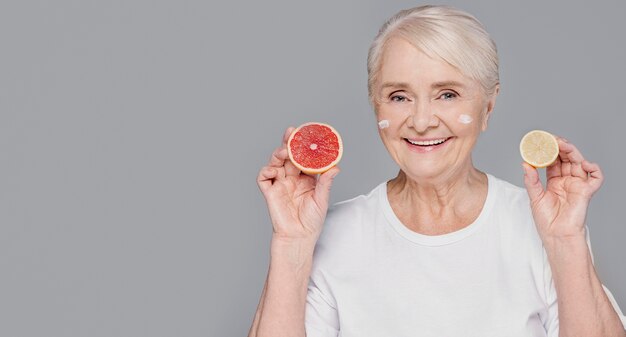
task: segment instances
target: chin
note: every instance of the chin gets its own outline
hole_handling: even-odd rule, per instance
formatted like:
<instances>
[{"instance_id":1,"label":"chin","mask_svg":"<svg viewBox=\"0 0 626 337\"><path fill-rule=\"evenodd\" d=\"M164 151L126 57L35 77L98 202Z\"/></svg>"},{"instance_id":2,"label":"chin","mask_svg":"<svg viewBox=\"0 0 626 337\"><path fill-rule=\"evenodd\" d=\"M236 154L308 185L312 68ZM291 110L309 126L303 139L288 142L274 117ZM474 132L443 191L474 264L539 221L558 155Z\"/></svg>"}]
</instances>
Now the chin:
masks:
<instances>
[{"instance_id":1,"label":"chin","mask_svg":"<svg viewBox=\"0 0 626 337\"><path fill-rule=\"evenodd\" d=\"M429 165L423 162L418 165L413 165L402 170L410 179L416 180L427 180L435 178L439 176L444 172L444 168L440 165Z\"/></svg>"}]
</instances>

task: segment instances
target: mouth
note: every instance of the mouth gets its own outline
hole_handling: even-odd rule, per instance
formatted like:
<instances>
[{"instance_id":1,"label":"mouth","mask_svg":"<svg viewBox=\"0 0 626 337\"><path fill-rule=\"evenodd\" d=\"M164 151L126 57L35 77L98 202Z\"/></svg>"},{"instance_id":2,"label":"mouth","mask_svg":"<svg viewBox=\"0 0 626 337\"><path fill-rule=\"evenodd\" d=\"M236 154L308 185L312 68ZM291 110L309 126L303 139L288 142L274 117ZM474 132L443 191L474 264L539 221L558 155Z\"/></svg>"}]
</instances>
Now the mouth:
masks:
<instances>
[{"instance_id":1,"label":"mouth","mask_svg":"<svg viewBox=\"0 0 626 337\"><path fill-rule=\"evenodd\" d=\"M437 150L444 147L453 137L448 137L446 138L419 139L414 139L404 138L404 139L410 150L419 153L429 153Z\"/></svg>"},{"instance_id":2,"label":"mouth","mask_svg":"<svg viewBox=\"0 0 626 337\"><path fill-rule=\"evenodd\" d=\"M423 140L416 140L412 139L404 138L405 141L410 144L415 146L426 147L432 147L440 145L446 142L453 137L448 137L446 138L433 139Z\"/></svg>"}]
</instances>

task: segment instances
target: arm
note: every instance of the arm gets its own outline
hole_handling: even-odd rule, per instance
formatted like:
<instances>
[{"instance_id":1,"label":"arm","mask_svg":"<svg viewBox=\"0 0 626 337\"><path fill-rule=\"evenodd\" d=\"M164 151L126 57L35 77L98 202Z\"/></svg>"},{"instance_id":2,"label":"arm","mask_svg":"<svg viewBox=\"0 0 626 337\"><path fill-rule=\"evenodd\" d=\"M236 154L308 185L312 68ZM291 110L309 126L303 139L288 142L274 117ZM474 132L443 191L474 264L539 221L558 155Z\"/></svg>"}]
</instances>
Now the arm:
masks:
<instances>
[{"instance_id":1,"label":"arm","mask_svg":"<svg viewBox=\"0 0 626 337\"><path fill-rule=\"evenodd\" d=\"M605 337L618 336L626 336L626 332L617 314L609 300L595 271L584 235L579 237L546 239L544 243L551 268L555 287L557 293L560 336L601 336Z\"/></svg>"},{"instance_id":2,"label":"arm","mask_svg":"<svg viewBox=\"0 0 626 337\"><path fill-rule=\"evenodd\" d=\"M271 249L272 253L268 275L258 308L248 337L276 336L305 337L304 318L308 283L311 269L314 243L292 243L273 240Z\"/></svg>"},{"instance_id":3,"label":"arm","mask_svg":"<svg viewBox=\"0 0 626 337\"><path fill-rule=\"evenodd\" d=\"M335 166L318 178L303 174L289 161L286 146L290 134L293 129L289 127L284 134L282 146L275 150L268 165L262 168L257 179L258 185L266 200L273 228L270 256L270 265L264 289L248 337L302 337L306 336L304 320L308 283L312 267L313 253L316 242L320 234L327 211L330 189L334 178L340 171Z\"/></svg>"},{"instance_id":4,"label":"arm","mask_svg":"<svg viewBox=\"0 0 626 337\"><path fill-rule=\"evenodd\" d=\"M585 236L585 218L590 199L602 184L603 176L599 166L586 161L576 147L562 139L558 139L560 151L558 160L546 170L547 188L543 188L536 169L524 163L525 176L524 180L530 199L534 220L545 247L552 273L558 300L559 337L583 336L588 337L626 337L626 332L610 302L595 271Z\"/></svg>"}]
</instances>

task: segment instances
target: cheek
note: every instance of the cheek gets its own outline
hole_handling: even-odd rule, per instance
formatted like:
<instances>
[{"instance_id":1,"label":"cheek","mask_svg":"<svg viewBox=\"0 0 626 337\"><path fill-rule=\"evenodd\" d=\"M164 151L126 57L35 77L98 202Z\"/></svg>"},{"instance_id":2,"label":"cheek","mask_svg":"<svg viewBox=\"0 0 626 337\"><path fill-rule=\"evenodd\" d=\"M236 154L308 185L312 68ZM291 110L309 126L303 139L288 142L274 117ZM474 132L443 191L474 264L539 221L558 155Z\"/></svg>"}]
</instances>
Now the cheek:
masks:
<instances>
[{"instance_id":1,"label":"cheek","mask_svg":"<svg viewBox=\"0 0 626 337\"><path fill-rule=\"evenodd\" d=\"M388 133L397 133L400 128L405 121L407 116L400 116L397 114L382 111L376 114L376 119L377 127L381 132Z\"/></svg>"},{"instance_id":2,"label":"cheek","mask_svg":"<svg viewBox=\"0 0 626 337\"><path fill-rule=\"evenodd\" d=\"M391 112L384 110L386 109L381 110L379 109L376 114L377 121L385 120L389 120L390 121L394 119L394 114L390 113Z\"/></svg>"},{"instance_id":3,"label":"cheek","mask_svg":"<svg viewBox=\"0 0 626 337\"><path fill-rule=\"evenodd\" d=\"M467 125L468 124L472 123L474 120L471 116L463 113L462 113L458 116L457 120L459 123Z\"/></svg>"},{"instance_id":4,"label":"cheek","mask_svg":"<svg viewBox=\"0 0 626 337\"><path fill-rule=\"evenodd\" d=\"M460 134L471 134L480 131L483 121L483 115L482 106L478 105L472 105L468 106L460 106L453 109L450 109L440 116L440 117L449 128Z\"/></svg>"},{"instance_id":5,"label":"cheek","mask_svg":"<svg viewBox=\"0 0 626 337\"><path fill-rule=\"evenodd\" d=\"M465 135L473 132L479 123L479 117L474 113L469 112L466 110L461 109L454 111L449 111L445 114L436 115L452 132L458 135Z\"/></svg>"},{"instance_id":6,"label":"cheek","mask_svg":"<svg viewBox=\"0 0 626 337\"><path fill-rule=\"evenodd\" d=\"M400 137L402 127L404 120L392 114L380 113L376 115L376 127L378 131L379 136L386 148L390 151L395 146L393 141Z\"/></svg>"}]
</instances>

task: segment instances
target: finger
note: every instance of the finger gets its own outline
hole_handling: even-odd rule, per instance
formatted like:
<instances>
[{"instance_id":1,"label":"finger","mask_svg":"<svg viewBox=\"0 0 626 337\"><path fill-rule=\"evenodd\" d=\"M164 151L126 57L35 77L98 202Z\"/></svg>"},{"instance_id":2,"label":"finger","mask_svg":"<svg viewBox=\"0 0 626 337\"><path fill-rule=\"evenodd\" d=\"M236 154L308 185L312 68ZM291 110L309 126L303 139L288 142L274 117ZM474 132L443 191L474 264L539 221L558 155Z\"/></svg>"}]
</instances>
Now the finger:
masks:
<instances>
[{"instance_id":1,"label":"finger","mask_svg":"<svg viewBox=\"0 0 626 337\"><path fill-rule=\"evenodd\" d=\"M296 167L291 161L289 158L287 161L286 159L284 166L285 170L285 174L288 176L299 176L301 172L301 170Z\"/></svg>"},{"instance_id":2,"label":"finger","mask_svg":"<svg viewBox=\"0 0 626 337\"><path fill-rule=\"evenodd\" d=\"M280 167L284 166L285 162L288 157L287 146L287 142L289 138L291 133L295 128L289 126L285 131L285 132L282 138L282 142L281 146L275 149L270 158L269 166Z\"/></svg>"},{"instance_id":3,"label":"finger","mask_svg":"<svg viewBox=\"0 0 626 337\"><path fill-rule=\"evenodd\" d=\"M589 162L585 160L582 164L582 168L589 174L589 180L588 180L590 184L593 188L593 193L599 189L603 182L604 178L603 172L598 164Z\"/></svg>"},{"instance_id":4,"label":"finger","mask_svg":"<svg viewBox=\"0 0 626 337\"><path fill-rule=\"evenodd\" d=\"M568 142L563 141L562 138L557 138L557 141L559 149L559 155L564 163L569 163L570 161L568 154L572 152L573 150L571 144Z\"/></svg>"},{"instance_id":5,"label":"finger","mask_svg":"<svg viewBox=\"0 0 626 337\"><path fill-rule=\"evenodd\" d=\"M261 191L265 193L272 185L273 181L278 175L278 169L273 167L266 166L261 169L257 177L257 183Z\"/></svg>"},{"instance_id":6,"label":"finger","mask_svg":"<svg viewBox=\"0 0 626 337\"><path fill-rule=\"evenodd\" d=\"M559 155L563 162L580 163L584 160L584 158L581 153L572 143L566 142L561 139L558 140L559 146Z\"/></svg>"},{"instance_id":7,"label":"finger","mask_svg":"<svg viewBox=\"0 0 626 337\"><path fill-rule=\"evenodd\" d=\"M562 160L560 157L556 159L560 161L561 161L561 176L565 177L567 176L571 176L572 166L572 165L569 161L567 162L562 161Z\"/></svg>"},{"instance_id":8,"label":"finger","mask_svg":"<svg viewBox=\"0 0 626 337\"><path fill-rule=\"evenodd\" d=\"M592 163L586 160L584 160L582 166L583 164L583 169L591 175L589 176L595 179L603 179L603 174L599 165L595 163Z\"/></svg>"},{"instance_id":9,"label":"finger","mask_svg":"<svg viewBox=\"0 0 626 337\"><path fill-rule=\"evenodd\" d=\"M288 176L297 176L302 172L290 161L292 160L286 160L284 163L285 170L285 174ZM288 145L288 140L295 129L294 127L288 127L285 131L284 135L283 136L283 146L287 147ZM287 159L288 157L288 152L287 154Z\"/></svg>"},{"instance_id":10,"label":"finger","mask_svg":"<svg viewBox=\"0 0 626 337\"><path fill-rule=\"evenodd\" d=\"M285 175L290 176L298 176L301 171L293 164L289 158L288 151L286 148L281 147L274 150L270 158L268 166L279 167L283 167L285 171Z\"/></svg>"},{"instance_id":11,"label":"finger","mask_svg":"<svg viewBox=\"0 0 626 337\"><path fill-rule=\"evenodd\" d=\"M580 178L584 180L586 180L588 179L588 175L586 171L582 168L582 162L580 163L572 164L572 168L571 173L572 171L572 176Z\"/></svg>"},{"instance_id":12,"label":"finger","mask_svg":"<svg viewBox=\"0 0 626 337\"><path fill-rule=\"evenodd\" d=\"M289 139L291 134L295 128L290 126L286 129L282 139L282 145L285 146L287 145L288 139Z\"/></svg>"},{"instance_id":13,"label":"finger","mask_svg":"<svg viewBox=\"0 0 626 337\"><path fill-rule=\"evenodd\" d=\"M277 167L283 167L288 157L288 155L286 147L280 147L275 149L270 158L270 160L268 165L270 166Z\"/></svg>"},{"instance_id":14,"label":"finger","mask_svg":"<svg viewBox=\"0 0 626 337\"><path fill-rule=\"evenodd\" d=\"M566 157L571 164L569 173L573 176L581 178L586 180L588 177L587 172L582 168L582 164L585 159L581 152L573 144L560 139L559 146L560 151L559 155L561 158Z\"/></svg>"},{"instance_id":15,"label":"finger","mask_svg":"<svg viewBox=\"0 0 626 337\"><path fill-rule=\"evenodd\" d=\"M288 151L285 147L279 147L273 152L269 162L269 166L278 167L283 167L285 171L285 175L290 176L298 176L301 172L291 161L289 158Z\"/></svg>"},{"instance_id":16,"label":"finger","mask_svg":"<svg viewBox=\"0 0 626 337\"><path fill-rule=\"evenodd\" d=\"M559 157L557 157L554 163L546 168L546 175L547 179L551 179L557 177L561 177L562 175L562 162Z\"/></svg>"},{"instance_id":17,"label":"finger","mask_svg":"<svg viewBox=\"0 0 626 337\"><path fill-rule=\"evenodd\" d=\"M571 172L571 165L568 160L566 163L561 160L560 156L557 156L555 163L554 172L550 172L546 171L547 177L548 178L556 177L561 176L569 176ZM559 147L559 154L562 147L563 147L562 143L570 143L567 139L559 136L555 136L557 139L557 144ZM557 172L557 166L559 169Z\"/></svg>"},{"instance_id":18,"label":"finger","mask_svg":"<svg viewBox=\"0 0 626 337\"><path fill-rule=\"evenodd\" d=\"M317 182L315 189L315 200L318 205L328 205L329 199L330 190L335 177L340 171L339 167L335 166L327 171L321 174Z\"/></svg>"},{"instance_id":19,"label":"finger","mask_svg":"<svg viewBox=\"0 0 626 337\"><path fill-rule=\"evenodd\" d=\"M543 186L539 178L539 175L537 169L530 165L524 162L523 164L524 172L524 183L532 205L533 204L540 199L544 191Z\"/></svg>"}]
</instances>

